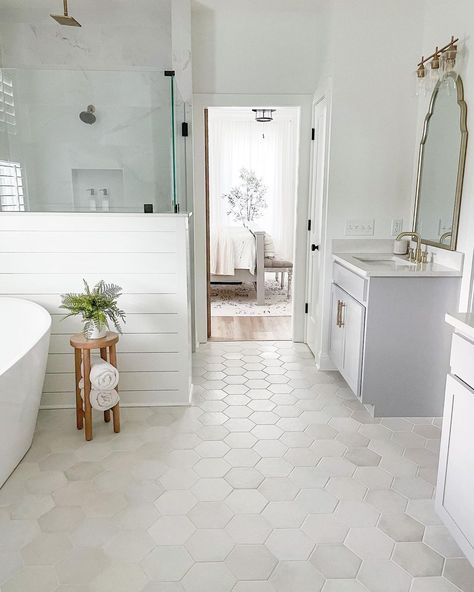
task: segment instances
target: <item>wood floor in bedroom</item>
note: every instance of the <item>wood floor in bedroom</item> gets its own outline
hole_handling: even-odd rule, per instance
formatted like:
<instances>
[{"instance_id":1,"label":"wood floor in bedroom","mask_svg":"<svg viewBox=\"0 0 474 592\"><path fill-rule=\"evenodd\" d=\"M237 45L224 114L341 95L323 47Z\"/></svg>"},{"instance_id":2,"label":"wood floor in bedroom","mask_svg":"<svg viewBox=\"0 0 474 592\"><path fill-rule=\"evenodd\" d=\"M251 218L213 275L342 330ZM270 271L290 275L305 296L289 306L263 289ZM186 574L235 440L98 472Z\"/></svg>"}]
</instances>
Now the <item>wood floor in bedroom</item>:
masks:
<instances>
[{"instance_id":1,"label":"wood floor in bedroom","mask_svg":"<svg viewBox=\"0 0 474 592\"><path fill-rule=\"evenodd\" d=\"M259 340L280 341L291 340L292 329L291 316L277 316L273 317L257 316L213 316L211 324L211 341L248 341Z\"/></svg>"}]
</instances>

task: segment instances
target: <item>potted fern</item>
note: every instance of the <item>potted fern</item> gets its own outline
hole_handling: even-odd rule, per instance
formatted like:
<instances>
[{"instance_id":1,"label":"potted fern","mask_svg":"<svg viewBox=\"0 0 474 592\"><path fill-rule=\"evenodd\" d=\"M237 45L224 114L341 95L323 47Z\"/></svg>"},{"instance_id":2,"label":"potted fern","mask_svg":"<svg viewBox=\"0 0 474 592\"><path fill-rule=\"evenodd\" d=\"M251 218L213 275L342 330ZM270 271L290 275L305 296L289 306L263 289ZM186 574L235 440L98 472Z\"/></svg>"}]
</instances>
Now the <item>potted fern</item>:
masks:
<instances>
[{"instance_id":1,"label":"potted fern","mask_svg":"<svg viewBox=\"0 0 474 592\"><path fill-rule=\"evenodd\" d=\"M121 293L122 288L114 284L107 284L102 280L91 289L84 279L85 292L80 294L74 293L69 293L61 295L62 301L60 308L70 311L64 318L81 315L84 324L83 329L84 335L89 339L99 339L105 337L111 321L118 332L122 333L120 321L125 322L125 315L124 311L120 310L117 305L117 300Z\"/></svg>"}]
</instances>

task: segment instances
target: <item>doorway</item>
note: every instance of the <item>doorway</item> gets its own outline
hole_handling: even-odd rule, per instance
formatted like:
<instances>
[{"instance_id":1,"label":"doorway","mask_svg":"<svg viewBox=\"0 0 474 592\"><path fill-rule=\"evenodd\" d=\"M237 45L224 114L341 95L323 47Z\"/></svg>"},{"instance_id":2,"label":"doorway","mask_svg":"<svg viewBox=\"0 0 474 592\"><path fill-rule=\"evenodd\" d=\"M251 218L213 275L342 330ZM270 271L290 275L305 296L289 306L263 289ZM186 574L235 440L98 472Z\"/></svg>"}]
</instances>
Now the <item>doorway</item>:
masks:
<instances>
[{"instance_id":1,"label":"doorway","mask_svg":"<svg viewBox=\"0 0 474 592\"><path fill-rule=\"evenodd\" d=\"M299 107L243 107L213 107L205 110L205 180L206 189L208 338L216 340L292 340L293 275L299 136Z\"/></svg>"}]
</instances>

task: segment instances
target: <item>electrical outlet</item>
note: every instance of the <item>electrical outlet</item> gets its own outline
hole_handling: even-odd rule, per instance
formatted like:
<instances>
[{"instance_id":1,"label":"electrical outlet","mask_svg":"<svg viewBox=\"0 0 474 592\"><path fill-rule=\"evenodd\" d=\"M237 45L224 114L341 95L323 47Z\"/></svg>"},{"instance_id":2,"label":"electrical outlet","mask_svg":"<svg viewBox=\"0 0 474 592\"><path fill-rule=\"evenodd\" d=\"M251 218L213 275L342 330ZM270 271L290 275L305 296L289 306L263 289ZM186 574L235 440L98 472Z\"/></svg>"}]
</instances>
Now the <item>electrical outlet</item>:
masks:
<instances>
[{"instance_id":1,"label":"electrical outlet","mask_svg":"<svg viewBox=\"0 0 474 592\"><path fill-rule=\"evenodd\" d=\"M345 232L345 236L373 236L374 232L374 228L375 222L373 219L351 219L346 221Z\"/></svg>"},{"instance_id":2,"label":"electrical outlet","mask_svg":"<svg viewBox=\"0 0 474 592\"><path fill-rule=\"evenodd\" d=\"M394 219L392 220L391 231L391 236L394 237L398 236L403 230L403 219Z\"/></svg>"}]
</instances>

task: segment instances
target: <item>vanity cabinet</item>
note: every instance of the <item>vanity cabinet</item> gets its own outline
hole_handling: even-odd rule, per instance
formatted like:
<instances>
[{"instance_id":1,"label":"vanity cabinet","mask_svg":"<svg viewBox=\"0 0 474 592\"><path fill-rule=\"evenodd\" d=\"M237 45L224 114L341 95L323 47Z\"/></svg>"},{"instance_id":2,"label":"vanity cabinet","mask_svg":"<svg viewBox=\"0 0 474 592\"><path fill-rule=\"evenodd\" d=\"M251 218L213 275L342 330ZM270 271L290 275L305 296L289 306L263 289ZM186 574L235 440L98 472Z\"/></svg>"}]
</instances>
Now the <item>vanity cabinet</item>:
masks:
<instances>
[{"instance_id":1,"label":"vanity cabinet","mask_svg":"<svg viewBox=\"0 0 474 592\"><path fill-rule=\"evenodd\" d=\"M473 369L474 351L474 341L459 333L454 333L453 338L451 356L451 372L447 378L440 455L436 501L437 510L456 541L470 561L474 564L474 409L474 373Z\"/></svg>"},{"instance_id":2,"label":"vanity cabinet","mask_svg":"<svg viewBox=\"0 0 474 592\"><path fill-rule=\"evenodd\" d=\"M350 387L356 395L360 396L361 375L363 348L363 341L365 322L365 307L341 288L334 284L332 290L331 338L331 358Z\"/></svg>"},{"instance_id":3,"label":"vanity cabinet","mask_svg":"<svg viewBox=\"0 0 474 592\"><path fill-rule=\"evenodd\" d=\"M329 356L355 395L377 416L390 417L401 417L442 416L446 375L449 367L450 331L443 319L447 309L457 306L461 278L449 276L440 277L426 276L420 277L410 271L396 275L364 275L357 272L355 267L344 266L335 260L333 271L332 301Z\"/></svg>"}]
</instances>

